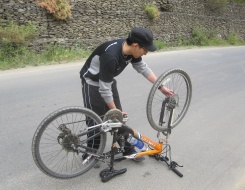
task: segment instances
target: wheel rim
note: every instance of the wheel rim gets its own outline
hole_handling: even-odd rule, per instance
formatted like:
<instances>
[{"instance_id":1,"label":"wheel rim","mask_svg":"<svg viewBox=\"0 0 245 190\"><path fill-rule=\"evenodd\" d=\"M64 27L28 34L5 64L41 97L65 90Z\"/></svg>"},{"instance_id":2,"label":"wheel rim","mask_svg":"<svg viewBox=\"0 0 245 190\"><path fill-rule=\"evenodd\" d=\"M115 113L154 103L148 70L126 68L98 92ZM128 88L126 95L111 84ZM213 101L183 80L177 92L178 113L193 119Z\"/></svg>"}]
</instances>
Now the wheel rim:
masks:
<instances>
[{"instance_id":1,"label":"wheel rim","mask_svg":"<svg viewBox=\"0 0 245 190\"><path fill-rule=\"evenodd\" d=\"M56 117L49 121L43 129L42 133L37 141L36 146L36 156L38 161L39 167L50 175L56 177L65 178L74 177L83 173L92 167L92 163L96 162L94 158L90 158L89 162L83 165L83 161L82 156L84 154L78 153L73 151L71 144L77 145L83 143L82 145L87 146L86 144L87 134L80 137L77 136L78 133L85 132L87 131L86 121L92 121L95 126L99 122L85 114L78 111L79 112L71 112L60 114ZM64 123L66 127L71 130L71 133L66 135L62 138L58 138L62 131L58 128ZM102 148L100 147L98 151Z\"/></svg>"}]
</instances>

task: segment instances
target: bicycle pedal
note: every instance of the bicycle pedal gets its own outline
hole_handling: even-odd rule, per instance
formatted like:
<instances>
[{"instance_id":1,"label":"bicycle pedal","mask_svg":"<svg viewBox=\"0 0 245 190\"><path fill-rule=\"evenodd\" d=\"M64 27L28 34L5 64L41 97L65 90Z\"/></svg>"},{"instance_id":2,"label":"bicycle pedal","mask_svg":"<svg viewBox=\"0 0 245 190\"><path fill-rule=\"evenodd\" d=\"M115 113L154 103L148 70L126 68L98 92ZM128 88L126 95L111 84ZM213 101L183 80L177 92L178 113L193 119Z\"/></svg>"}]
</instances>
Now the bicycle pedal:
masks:
<instances>
[{"instance_id":1,"label":"bicycle pedal","mask_svg":"<svg viewBox=\"0 0 245 190\"><path fill-rule=\"evenodd\" d=\"M89 163L89 161L92 156L91 155L87 156L87 158L81 163L84 165L88 163Z\"/></svg>"}]
</instances>

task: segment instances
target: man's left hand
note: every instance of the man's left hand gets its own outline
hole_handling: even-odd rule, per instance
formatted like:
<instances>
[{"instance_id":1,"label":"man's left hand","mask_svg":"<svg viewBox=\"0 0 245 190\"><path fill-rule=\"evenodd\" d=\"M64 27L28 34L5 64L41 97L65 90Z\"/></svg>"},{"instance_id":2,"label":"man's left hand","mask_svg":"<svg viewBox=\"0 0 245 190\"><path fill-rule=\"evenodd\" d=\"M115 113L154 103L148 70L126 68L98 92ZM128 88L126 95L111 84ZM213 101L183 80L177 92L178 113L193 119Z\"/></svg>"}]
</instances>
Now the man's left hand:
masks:
<instances>
[{"instance_id":1,"label":"man's left hand","mask_svg":"<svg viewBox=\"0 0 245 190\"><path fill-rule=\"evenodd\" d=\"M160 90L165 96L170 96L174 94L174 91L170 89L169 89L166 87L162 86Z\"/></svg>"}]
</instances>

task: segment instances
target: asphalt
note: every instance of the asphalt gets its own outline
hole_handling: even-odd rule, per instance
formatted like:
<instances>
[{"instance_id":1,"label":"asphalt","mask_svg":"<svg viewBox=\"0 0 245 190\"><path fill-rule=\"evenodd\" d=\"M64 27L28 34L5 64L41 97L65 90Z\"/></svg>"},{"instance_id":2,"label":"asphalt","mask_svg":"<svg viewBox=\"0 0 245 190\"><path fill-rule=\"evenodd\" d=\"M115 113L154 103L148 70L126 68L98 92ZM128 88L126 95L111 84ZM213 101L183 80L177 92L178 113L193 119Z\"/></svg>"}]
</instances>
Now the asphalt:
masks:
<instances>
[{"instance_id":1,"label":"asphalt","mask_svg":"<svg viewBox=\"0 0 245 190\"><path fill-rule=\"evenodd\" d=\"M121 162L116 165L118 169L126 167L128 172L105 183L100 182L99 172L107 165L102 165L101 169L93 169L81 176L68 180L59 180L46 176L36 166L32 158L31 149L32 138L37 127L44 117L55 110L67 106L83 106L80 86L79 71L84 61L59 65L34 67L0 72L0 150L1 154L0 161L0 190L14 189L21 190L31 189L35 190L44 189L67 189L71 190L82 189L119 189L135 189L197 190L215 190L219 189L226 190L240 190L245 188L245 145L244 141L245 131L245 103L244 99L245 95L245 47L226 47L224 48L208 48L152 53L143 58L158 76L165 71L171 68L181 68L189 74L193 87L193 95L190 107L187 114L183 120L173 131L170 137L170 143L172 147L172 159L185 166L179 169L185 177L180 178L167 168L165 164L148 157L141 164L130 161ZM146 116L146 101L152 85L134 71L132 67L128 67L117 79L123 109L129 113L129 126L153 139L157 139L156 133L148 123Z\"/></svg>"}]
</instances>

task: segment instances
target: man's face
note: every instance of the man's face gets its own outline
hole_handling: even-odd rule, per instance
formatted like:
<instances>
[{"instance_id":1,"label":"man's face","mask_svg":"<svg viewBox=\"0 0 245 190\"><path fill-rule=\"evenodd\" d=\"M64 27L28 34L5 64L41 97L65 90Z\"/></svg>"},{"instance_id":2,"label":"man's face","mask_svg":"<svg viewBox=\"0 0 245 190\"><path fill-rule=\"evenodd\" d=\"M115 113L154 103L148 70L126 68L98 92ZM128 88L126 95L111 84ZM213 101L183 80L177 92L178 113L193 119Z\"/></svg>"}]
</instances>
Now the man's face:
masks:
<instances>
[{"instance_id":1,"label":"man's face","mask_svg":"<svg viewBox=\"0 0 245 190\"><path fill-rule=\"evenodd\" d=\"M147 54L149 52L143 47L139 46L139 44L135 43L133 43L132 46L132 55L134 58L138 58L142 56Z\"/></svg>"}]
</instances>

